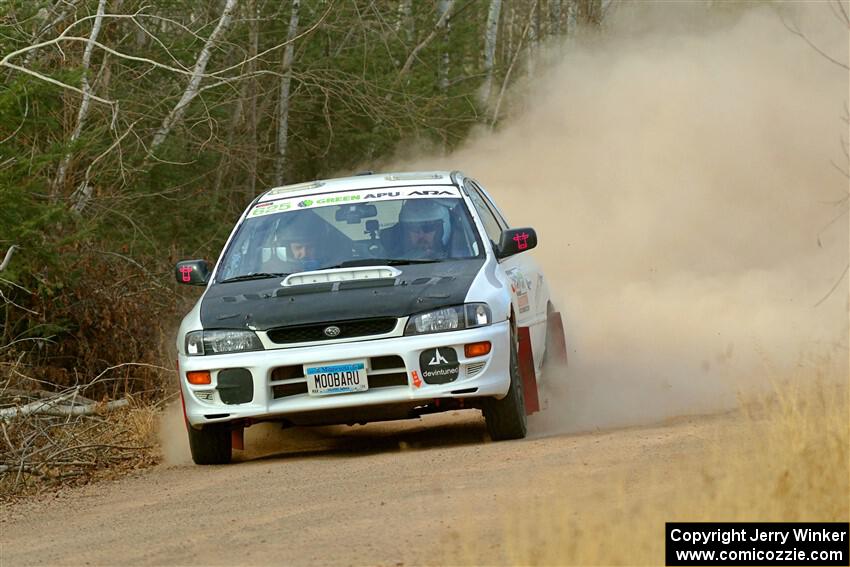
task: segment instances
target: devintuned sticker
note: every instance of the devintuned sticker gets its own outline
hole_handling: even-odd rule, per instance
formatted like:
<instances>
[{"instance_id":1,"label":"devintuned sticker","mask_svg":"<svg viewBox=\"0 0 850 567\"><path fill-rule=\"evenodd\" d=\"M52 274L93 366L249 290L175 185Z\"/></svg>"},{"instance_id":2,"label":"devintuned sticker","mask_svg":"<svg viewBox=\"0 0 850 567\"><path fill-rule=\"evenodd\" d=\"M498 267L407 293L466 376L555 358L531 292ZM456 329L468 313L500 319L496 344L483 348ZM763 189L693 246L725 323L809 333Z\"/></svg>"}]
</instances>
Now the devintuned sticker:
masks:
<instances>
[{"instance_id":1,"label":"devintuned sticker","mask_svg":"<svg viewBox=\"0 0 850 567\"><path fill-rule=\"evenodd\" d=\"M427 349L420 354L419 361L423 380L429 384L441 384L451 382L457 379L459 372L459 366L456 352L453 347L440 347L433 349Z\"/></svg>"}]
</instances>

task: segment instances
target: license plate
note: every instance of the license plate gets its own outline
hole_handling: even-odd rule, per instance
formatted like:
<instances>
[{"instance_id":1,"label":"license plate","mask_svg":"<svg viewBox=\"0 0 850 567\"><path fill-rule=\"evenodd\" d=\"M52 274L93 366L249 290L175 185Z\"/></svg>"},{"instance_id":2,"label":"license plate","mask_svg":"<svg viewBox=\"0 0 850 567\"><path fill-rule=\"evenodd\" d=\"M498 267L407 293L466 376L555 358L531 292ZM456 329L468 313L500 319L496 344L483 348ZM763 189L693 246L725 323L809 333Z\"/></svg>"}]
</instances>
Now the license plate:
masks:
<instances>
[{"instance_id":1,"label":"license plate","mask_svg":"<svg viewBox=\"0 0 850 567\"><path fill-rule=\"evenodd\" d=\"M304 365L304 372L307 379L308 393L315 396L357 392L368 390L368 385L365 360L353 360L319 364L315 365Z\"/></svg>"}]
</instances>

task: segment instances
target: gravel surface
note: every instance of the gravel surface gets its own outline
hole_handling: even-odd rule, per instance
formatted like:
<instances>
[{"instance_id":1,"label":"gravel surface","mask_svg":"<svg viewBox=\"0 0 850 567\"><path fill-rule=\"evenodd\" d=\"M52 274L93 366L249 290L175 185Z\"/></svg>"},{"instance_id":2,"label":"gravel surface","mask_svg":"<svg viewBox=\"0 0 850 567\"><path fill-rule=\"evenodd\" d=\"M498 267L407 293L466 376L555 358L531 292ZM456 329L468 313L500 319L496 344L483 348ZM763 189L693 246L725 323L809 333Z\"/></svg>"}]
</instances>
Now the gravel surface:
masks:
<instances>
[{"instance_id":1,"label":"gravel surface","mask_svg":"<svg viewBox=\"0 0 850 567\"><path fill-rule=\"evenodd\" d=\"M39 564L110 565L121 564L186 565L275 564L298 565L401 565L505 562L499 540L510 518L510 502L533 505L567 489L577 511L605 505L606 499L616 497L606 488L612 479L627 479L626 498L640 498L640 483L650 482L654 472L690 457L697 459L721 424L732 421L729 416L684 418L656 426L593 433L549 435L538 431L523 441L495 443L487 441L483 420L475 410L428 416L420 420L352 427L260 431L247 438L255 446L230 466L198 467L188 464L164 465L118 480L71 490L0 510L0 566ZM474 556L462 553L471 538L479 538ZM482 549L480 537L489 540Z\"/></svg>"}]
</instances>

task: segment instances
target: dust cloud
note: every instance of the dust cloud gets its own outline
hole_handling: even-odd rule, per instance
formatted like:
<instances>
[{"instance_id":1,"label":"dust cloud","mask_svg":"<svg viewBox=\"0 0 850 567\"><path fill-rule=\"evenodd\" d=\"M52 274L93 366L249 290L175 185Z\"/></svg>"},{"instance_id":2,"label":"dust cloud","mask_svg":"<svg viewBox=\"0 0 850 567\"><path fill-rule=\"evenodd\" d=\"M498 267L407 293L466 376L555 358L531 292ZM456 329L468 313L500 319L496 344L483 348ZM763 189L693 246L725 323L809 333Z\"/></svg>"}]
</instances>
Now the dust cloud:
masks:
<instances>
[{"instance_id":1,"label":"dust cloud","mask_svg":"<svg viewBox=\"0 0 850 567\"><path fill-rule=\"evenodd\" d=\"M568 369L549 369L544 378L549 409L532 418L531 431L540 434L642 424L677 416L734 408L738 393L792 377L800 366L830 365L834 378L847 382L847 278L824 300L848 264L847 180L835 167L847 168L841 142L846 136L847 72L819 55L782 23L796 24L822 50L847 63L847 31L824 3L734 8L699 3L629 3L619 7L605 34L551 47L548 60L509 99L510 118L496 132L482 131L452 155L411 159L408 151L380 169L458 168L479 179L500 204L513 226L535 226L541 241L535 255L544 268L555 300L564 317L570 360Z\"/></svg>"},{"instance_id":2,"label":"dust cloud","mask_svg":"<svg viewBox=\"0 0 850 567\"><path fill-rule=\"evenodd\" d=\"M163 460L163 464L167 466L179 466L192 464L182 408L179 400L166 405L159 421L158 433Z\"/></svg>"}]
</instances>

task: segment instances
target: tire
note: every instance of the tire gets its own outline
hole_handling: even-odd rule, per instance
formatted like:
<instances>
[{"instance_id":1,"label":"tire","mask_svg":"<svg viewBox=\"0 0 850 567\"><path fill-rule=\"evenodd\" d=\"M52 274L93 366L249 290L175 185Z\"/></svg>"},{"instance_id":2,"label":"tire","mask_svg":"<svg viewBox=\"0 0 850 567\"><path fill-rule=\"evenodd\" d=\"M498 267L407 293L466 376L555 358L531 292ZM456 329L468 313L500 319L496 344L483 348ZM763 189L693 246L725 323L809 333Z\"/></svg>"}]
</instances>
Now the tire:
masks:
<instances>
[{"instance_id":1,"label":"tire","mask_svg":"<svg viewBox=\"0 0 850 567\"><path fill-rule=\"evenodd\" d=\"M191 455L195 464L206 465L227 464L231 462L232 452L232 437L230 428L223 424L206 425L201 429L196 429L191 426L187 426Z\"/></svg>"},{"instance_id":2,"label":"tire","mask_svg":"<svg viewBox=\"0 0 850 567\"><path fill-rule=\"evenodd\" d=\"M489 399L484 406L483 411L488 432L492 440L496 441L526 438L527 431L527 421L522 380L520 374L518 358L518 343L516 333L512 326L511 339L510 366L510 386L507 395L501 399Z\"/></svg>"}]
</instances>

